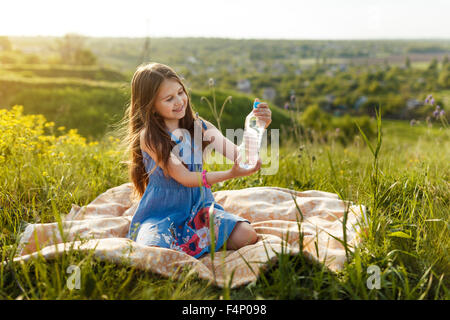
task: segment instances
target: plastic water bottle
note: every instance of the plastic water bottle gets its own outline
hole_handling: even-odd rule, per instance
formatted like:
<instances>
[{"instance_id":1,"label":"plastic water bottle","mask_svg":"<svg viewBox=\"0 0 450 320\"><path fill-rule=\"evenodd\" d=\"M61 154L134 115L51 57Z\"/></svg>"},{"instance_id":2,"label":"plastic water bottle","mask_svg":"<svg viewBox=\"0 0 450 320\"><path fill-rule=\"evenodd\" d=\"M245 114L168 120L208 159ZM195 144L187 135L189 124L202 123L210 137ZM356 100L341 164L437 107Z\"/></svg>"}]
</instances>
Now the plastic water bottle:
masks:
<instances>
[{"instance_id":1,"label":"plastic water bottle","mask_svg":"<svg viewBox=\"0 0 450 320\"><path fill-rule=\"evenodd\" d=\"M245 121L244 134L242 142L239 147L239 151L241 158L239 164L241 168L247 169L251 168L255 166L258 160L259 156L259 152L261 145L262 139L265 129L265 122L257 119L253 112L257 107L260 102L256 100L253 105L253 109L246 118Z\"/></svg>"}]
</instances>

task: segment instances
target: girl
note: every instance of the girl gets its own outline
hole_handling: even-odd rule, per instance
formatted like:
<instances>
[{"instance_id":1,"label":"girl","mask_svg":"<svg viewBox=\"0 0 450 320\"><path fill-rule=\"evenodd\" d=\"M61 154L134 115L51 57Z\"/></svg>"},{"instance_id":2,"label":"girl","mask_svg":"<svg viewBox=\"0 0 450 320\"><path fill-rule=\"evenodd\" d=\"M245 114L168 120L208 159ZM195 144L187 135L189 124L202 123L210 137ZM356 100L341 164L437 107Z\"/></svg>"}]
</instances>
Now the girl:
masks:
<instances>
[{"instance_id":1,"label":"girl","mask_svg":"<svg viewBox=\"0 0 450 320\"><path fill-rule=\"evenodd\" d=\"M163 247L181 251L197 258L210 251L209 210L214 201L210 186L215 183L238 177L248 176L258 171L261 166L261 158L255 167L247 170L240 168L237 146L223 136L214 125L194 114L185 86L179 76L168 66L157 63L150 63L138 67L132 79L130 104L126 112L128 119L126 143L131 156L129 168L129 174L134 186L133 195L141 200L132 219L127 237L145 245ZM219 251L225 243L227 249L235 250L257 241L257 234L248 220L225 211L221 205L214 203L214 223L216 244L215 248ZM201 153L209 145L234 162L233 168L225 171L207 172L202 167L202 160L197 164L190 161L181 162L178 156L173 151L175 147L180 147L191 156ZM266 103L261 103L257 109L256 116L268 125L271 121L271 113ZM195 135L196 125L202 134L201 143L190 138ZM182 128L183 136L177 137L174 132ZM203 141L207 134L211 137L210 141Z\"/></svg>"}]
</instances>

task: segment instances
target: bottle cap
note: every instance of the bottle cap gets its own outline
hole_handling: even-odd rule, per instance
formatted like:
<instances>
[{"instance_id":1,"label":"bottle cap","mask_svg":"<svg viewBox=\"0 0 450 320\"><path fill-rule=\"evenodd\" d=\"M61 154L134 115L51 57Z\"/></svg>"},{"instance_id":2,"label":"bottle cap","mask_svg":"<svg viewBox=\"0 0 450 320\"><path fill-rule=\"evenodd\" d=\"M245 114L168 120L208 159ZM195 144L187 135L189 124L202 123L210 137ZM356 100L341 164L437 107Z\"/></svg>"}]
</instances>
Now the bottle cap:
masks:
<instances>
[{"instance_id":1,"label":"bottle cap","mask_svg":"<svg viewBox=\"0 0 450 320\"><path fill-rule=\"evenodd\" d=\"M260 103L259 101L255 101L253 105L253 107L255 110Z\"/></svg>"}]
</instances>

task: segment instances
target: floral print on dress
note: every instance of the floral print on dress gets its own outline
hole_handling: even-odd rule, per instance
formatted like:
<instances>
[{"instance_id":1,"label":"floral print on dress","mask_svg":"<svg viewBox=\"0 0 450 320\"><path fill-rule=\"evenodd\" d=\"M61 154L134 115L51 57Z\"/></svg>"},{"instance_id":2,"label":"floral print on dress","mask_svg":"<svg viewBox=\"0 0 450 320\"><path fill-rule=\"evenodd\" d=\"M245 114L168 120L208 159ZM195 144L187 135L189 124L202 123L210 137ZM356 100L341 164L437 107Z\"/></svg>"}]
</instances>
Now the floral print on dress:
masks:
<instances>
[{"instance_id":1,"label":"floral print on dress","mask_svg":"<svg viewBox=\"0 0 450 320\"><path fill-rule=\"evenodd\" d=\"M170 225L169 230L171 237L168 235L164 236L167 244L169 244L171 249L180 250L190 255L194 256L201 252L206 247L210 246L210 228L209 230L210 216L209 211L211 207L206 207L200 209L188 222L187 224L193 234L183 238L180 243L175 227L173 223ZM218 215L214 214L214 230L217 238L221 221L220 219L221 214L219 213Z\"/></svg>"}]
</instances>

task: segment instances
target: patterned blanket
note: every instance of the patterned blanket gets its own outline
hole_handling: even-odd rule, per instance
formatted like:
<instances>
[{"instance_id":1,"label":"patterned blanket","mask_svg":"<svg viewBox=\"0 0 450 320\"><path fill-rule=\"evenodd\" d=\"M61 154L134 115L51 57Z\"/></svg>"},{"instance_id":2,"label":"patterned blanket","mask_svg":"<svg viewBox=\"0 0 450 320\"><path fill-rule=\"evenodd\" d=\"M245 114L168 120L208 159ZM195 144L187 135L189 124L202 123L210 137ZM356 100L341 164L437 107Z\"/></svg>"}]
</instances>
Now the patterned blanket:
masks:
<instances>
[{"instance_id":1,"label":"patterned blanket","mask_svg":"<svg viewBox=\"0 0 450 320\"><path fill-rule=\"evenodd\" d=\"M246 246L238 250L219 251L214 254L214 261L210 253L196 259L182 252L163 248L141 245L125 237L132 217L139 203L130 201L132 183L126 183L107 190L86 206L72 205L72 209L59 223L29 224L21 236L18 254L14 260L27 260L37 256L38 252L46 259L51 259L68 250L92 251L98 258L119 263L128 263L137 268L154 272L164 276L177 278L183 266L188 266L201 277L220 287L230 284L234 288L255 281L271 260L277 260L277 251L297 255L302 248L302 253L314 261L325 264L330 270L337 271L342 269L346 260L346 255L343 243L344 215L348 216L345 225L348 248L354 248L362 241L359 235L365 224L365 207L340 200L336 194L313 190L301 192L279 187L256 187L237 190L217 191L213 193L216 202L223 206L225 210L248 219L258 234L258 240L255 244ZM303 247L299 246L299 238L303 235Z\"/></svg>"}]
</instances>

